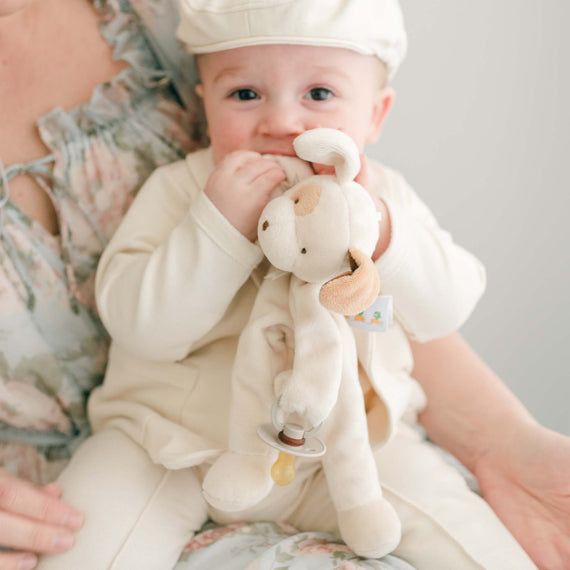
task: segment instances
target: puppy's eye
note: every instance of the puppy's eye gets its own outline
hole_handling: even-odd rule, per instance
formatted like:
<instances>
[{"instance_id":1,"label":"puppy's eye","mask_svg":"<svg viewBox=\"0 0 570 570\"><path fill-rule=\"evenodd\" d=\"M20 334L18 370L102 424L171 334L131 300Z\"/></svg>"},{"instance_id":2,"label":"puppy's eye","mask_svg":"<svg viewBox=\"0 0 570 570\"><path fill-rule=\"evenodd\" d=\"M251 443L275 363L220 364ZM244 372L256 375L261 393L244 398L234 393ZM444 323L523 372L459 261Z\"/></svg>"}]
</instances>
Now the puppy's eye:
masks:
<instances>
[{"instance_id":1,"label":"puppy's eye","mask_svg":"<svg viewBox=\"0 0 570 570\"><path fill-rule=\"evenodd\" d=\"M301 250L301 254L306 254L307 252L306 248L302 248Z\"/></svg>"}]
</instances>

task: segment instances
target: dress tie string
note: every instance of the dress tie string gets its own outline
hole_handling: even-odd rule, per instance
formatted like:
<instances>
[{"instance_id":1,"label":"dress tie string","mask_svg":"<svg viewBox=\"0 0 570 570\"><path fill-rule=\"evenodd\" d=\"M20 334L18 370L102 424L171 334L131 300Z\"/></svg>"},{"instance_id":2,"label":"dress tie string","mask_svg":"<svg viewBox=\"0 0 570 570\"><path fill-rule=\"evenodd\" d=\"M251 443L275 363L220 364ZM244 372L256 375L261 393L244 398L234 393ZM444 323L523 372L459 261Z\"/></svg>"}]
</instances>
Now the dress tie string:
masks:
<instances>
[{"instance_id":1,"label":"dress tie string","mask_svg":"<svg viewBox=\"0 0 570 570\"><path fill-rule=\"evenodd\" d=\"M51 154L27 164L14 164L6 169L0 157L0 239L4 240L13 255L9 256L13 259L16 268L28 293L28 305L32 302L33 295L29 281L26 277L23 267L18 258L16 249L4 231L4 208L10 200L10 193L9 180L18 175L25 174L31 176L49 197L57 213L62 250L62 257L65 267L65 276L69 289L72 308L77 309L76 305L77 301L89 307L94 307L94 301L85 298L81 293L71 261L71 248L69 228L56 197L56 193L61 193L70 198L82 214L103 248L106 246L107 241L90 214L81 208L77 198L68 192L63 184L57 185L49 165L55 161L55 156ZM54 186L53 190L45 179L50 180Z\"/></svg>"}]
</instances>

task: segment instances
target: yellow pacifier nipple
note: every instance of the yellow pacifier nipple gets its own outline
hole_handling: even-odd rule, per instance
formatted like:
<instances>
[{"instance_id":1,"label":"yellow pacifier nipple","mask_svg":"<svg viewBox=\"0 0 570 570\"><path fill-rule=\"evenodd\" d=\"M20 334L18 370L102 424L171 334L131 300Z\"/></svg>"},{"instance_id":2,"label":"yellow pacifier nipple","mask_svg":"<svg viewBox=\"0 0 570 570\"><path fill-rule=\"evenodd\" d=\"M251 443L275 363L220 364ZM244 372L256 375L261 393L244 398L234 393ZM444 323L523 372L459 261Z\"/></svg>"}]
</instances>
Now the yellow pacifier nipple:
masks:
<instances>
[{"instance_id":1,"label":"yellow pacifier nipple","mask_svg":"<svg viewBox=\"0 0 570 570\"><path fill-rule=\"evenodd\" d=\"M295 456L281 451L280 450L278 458L271 468L271 477L275 483L281 486L285 486L292 482L295 476Z\"/></svg>"},{"instance_id":2,"label":"yellow pacifier nipple","mask_svg":"<svg viewBox=\"0 0 570 570\"><path fill-rule=\"evenodd\" d=\"M279 452L278 458L271 468L271 477L275 483L282 486L291 483L295 476L295 456L314 459L322 456L326 451L326 445L315 436L322 424L320 424L306 431L304 427L295 423L283 423L278 419L279 399L273 404L271 415L272 423L258 426L257 431L260 438L268 445Z\"/></svg>"},{"instance_id":3,"label":"yellow pacifier nipple","mask_svg":"<svg viewBox=\"0 0 570 570\"><path fill-rule=\"evenodd\" d=\"M295 456L280 450L277 461L273 465L271 469L271 477L276 484L283 486L292 482L295 476ZM302 427L296 424L286 424L278 435L278 439L285 445L293 448L303 446L305 442L304 431Z\"/></svg>"}]
</instances>

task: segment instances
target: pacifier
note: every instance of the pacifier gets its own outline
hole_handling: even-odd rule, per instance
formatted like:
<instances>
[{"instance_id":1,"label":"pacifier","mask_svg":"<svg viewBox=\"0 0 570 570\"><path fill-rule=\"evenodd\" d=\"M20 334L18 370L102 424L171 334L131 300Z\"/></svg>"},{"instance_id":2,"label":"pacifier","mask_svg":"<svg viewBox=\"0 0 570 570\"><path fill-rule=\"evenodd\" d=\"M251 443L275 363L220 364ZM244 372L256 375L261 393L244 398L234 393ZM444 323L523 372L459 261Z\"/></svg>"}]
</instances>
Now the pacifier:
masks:
<instances>
[{"instance_id":1,"label":"pacifier","mask_svg":"<svg viewBox=\"0 0 570 570\"><path fill-rule=\"evenodd\" d=\"M266 443L279 451L278 458L271 468L271 477L276 484L283 486L292 482L295 476L295 457L319 458L326 452L326 444L314 436L321 429L322 423L308 431L302 426L296 423L282 423L278 421L279 399L273 404L271 415L272 423L259 426L257 432L260 438Z\"/></svg>"}]
</instances>

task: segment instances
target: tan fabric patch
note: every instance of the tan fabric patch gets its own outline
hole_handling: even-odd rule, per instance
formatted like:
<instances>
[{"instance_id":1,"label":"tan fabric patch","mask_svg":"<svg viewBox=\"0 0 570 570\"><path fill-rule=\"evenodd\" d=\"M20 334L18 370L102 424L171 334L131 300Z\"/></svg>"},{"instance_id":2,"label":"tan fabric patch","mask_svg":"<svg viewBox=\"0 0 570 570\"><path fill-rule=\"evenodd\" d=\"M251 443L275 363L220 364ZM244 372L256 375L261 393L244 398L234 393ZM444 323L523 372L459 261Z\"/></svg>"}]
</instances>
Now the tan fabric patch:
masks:
<instances>
[{"instance_id":1,"label":"tan fabric patch","mask_svg":"<svg viewBox=\"0 0 570 570\"><path fill-rule=\"evenodd\" d=\"M315 209L319 202L321 192L321 188L315 184L309 184L299 187L290 197L294 204L295 215L300 216L304 216L310 214Z\"/></svg>"}]
</instances>

